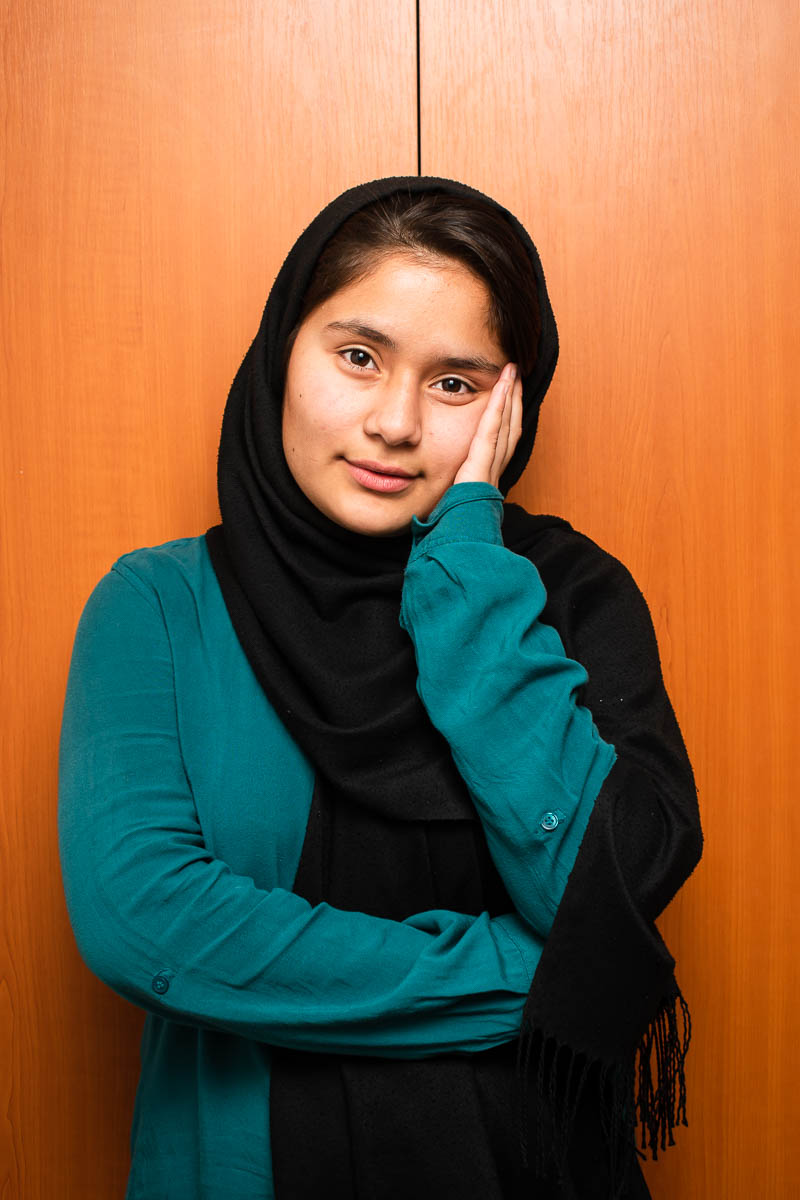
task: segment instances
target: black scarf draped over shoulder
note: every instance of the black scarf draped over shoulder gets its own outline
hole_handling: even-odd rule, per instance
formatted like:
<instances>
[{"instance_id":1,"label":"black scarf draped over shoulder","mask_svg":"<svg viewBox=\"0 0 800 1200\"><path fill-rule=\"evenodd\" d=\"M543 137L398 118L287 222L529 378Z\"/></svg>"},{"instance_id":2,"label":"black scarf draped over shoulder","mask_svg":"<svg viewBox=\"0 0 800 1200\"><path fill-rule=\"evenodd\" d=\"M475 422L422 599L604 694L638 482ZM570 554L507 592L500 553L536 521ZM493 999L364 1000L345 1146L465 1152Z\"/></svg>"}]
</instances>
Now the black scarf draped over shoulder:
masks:
<instances>
[{"instance_id":1,"label":"black scarf draped over shoulder","mask_svg":"<svg viewBox=\"0 0 800 1200\"><path fill-rule=\"evenodd\" d=\"M503 530L506 547L532 559L549 594L543 618L559 631L567 653L588 668L589 680L580 699L619 756L600 792L528 996L519 1040L496 1050L410 1061L273 1050L270 1127L276 1200L435 1195L480 1199L648 1196L636 1157L635 1125L655 1157L685 1117L684 1059L689 1038L688 1011L673 976L674 963L653 922L700 857L701 841L692 773L662 679L646 603L623 566L558 518L535 516L506 503ZM341 528L316 509L294 482L283 455L281 429L284 351L320 253L339 226L362 206L398 191L478 196L508 219L535 267L541 327L535 365L523 382L523 432L499 486L504 494L518 480L532 452L540 405L555 370L559 342L538 253L522 225L497 203L450 179L408 177L378 180L346 191L323 210L294 244L273 285L257 334L234 380L224 415L217 471L222 522L206 534L212 561L235 631L267 697L316 770L316 784L294 890L310 901L398 920L432 908L497 915L513 908L489 854L481 825L443 737L434 729L417 694L414 647L397 620L410 534L372 538Z\"/></svg>"}]
</instances>

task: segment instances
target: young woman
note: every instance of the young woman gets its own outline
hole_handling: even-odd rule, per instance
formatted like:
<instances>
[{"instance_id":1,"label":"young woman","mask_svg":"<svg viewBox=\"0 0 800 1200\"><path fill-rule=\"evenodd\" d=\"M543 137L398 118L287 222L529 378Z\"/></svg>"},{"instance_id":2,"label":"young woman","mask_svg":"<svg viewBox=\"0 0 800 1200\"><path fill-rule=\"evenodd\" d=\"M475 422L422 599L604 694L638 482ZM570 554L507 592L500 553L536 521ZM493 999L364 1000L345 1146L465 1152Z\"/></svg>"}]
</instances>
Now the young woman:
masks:
<instances>
[{"instance_id":1,"label":"young woman","mask_svg":"<svg viewBox=\"0 0 800 1200\"><path fill-rule=\"evenodd\" d=\"M562 520L503 503L531 454L539 409L556 365L558 339L538 255L523 227L497 203L452 180L384 179L348 191L323 210L295 244L276 279L257 335L233 383L223 422L218 471L222 523L206 534L123 555L91 595L77 632L62 731L60 837L67 899L78 943L91 969L147 1012L133 1132L129 1200L367 1198L647 1197L634 1136L655 1155L685 1118L683 1069L689 1017L654 921L697 862L702 844L692 774L663 683L648 608L625 568Z\"/></svg>"}]
</instances>

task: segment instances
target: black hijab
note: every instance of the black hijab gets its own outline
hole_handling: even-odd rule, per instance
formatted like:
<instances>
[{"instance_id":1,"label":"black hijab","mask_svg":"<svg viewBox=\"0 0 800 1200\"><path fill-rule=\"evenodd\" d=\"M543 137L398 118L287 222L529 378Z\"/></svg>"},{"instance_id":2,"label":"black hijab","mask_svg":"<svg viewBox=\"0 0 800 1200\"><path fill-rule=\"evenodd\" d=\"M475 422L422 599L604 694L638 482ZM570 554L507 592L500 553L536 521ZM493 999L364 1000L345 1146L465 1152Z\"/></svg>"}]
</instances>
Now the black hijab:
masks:
<instances>
[{"instance_id":1,"label":"black hijab","mask_svg":"<svg viewBox=\"0 0 800 1200\"><path fill-rule=\"evenodd\" d=\"M234 625L266 694L295 739L327 781L362 803L399 817L473 818L472 808L443 738L432 726L415 691L416 669L411 642L398 623L399 601L411 535L375 538L346 530L318 511L294 482L282 450L281 425L283 353L320 253L341 224L361 207L399 190L413 194L442 191L454 196L476 196L502 213L516 232L535 270L540 314L540 333L535 365L523 383L524 412L522 437L500 483L504 493L519 478L532 451L540 404L552 378L558 354L557 332L538 253L524 229L510 213L465 185L435 178L383 179L347 191L326 207L297 240L274 282L257 335L235 378L224 415L217 476L223 525L209 532L208 543Z\"/></svg>"},{"instance_id":2,"label":"black hijab","mask_svg":"<svg viewBox=\"0 0 800 1200\"><path fill-rule=\"evenodd\" d=\"M490 1200L534 1194L542 1198L648 1196L633 1150L636 1120L654 1155L685 1117L683 1064L688 1043L688 1014L654 920L697 862L700 843L695 790L683 743L663 686L653 630L643 599L623 567L559 518L532 515L506 503L503 527L504 544L537 564L549 598L543 617L559 631L567 654L586 665L590 678L580 698L619 757L600 793L527 1000L520 1043L469 1056L445 1056L414 1063L273 1051L270 1114L276 1196L298 1200L318 1195L406 1197L436 1180L435 1194ZM210 554L234 628L267 697L316 770L316 785L294 891L310 900L399 920L432 907L496 915L514 908L489 856L481 825L444 740L432 726L417 695L413 646L398 621L404 567L411 536L365 537L342 528L320 513L296 486L282 453L281 422L283 352L322 249L345 220L363 206L397 191L479 197L509 221L535 271L541 330L533 368L523 380L523 433L500 485L505 494L522 473L532 450L541 403L557 365L558 339L538 253L521 224L496 202L453 180L411 177L378 180L347 191L323 209L297 241L276 278L256 337L237 374L225 410L219 456L220 524L207 533ZM514 1058L527 1079L512 1107ZM529 1141L537 1148L533 1164L525 1157Z\"/></svg>"}]
</instances>

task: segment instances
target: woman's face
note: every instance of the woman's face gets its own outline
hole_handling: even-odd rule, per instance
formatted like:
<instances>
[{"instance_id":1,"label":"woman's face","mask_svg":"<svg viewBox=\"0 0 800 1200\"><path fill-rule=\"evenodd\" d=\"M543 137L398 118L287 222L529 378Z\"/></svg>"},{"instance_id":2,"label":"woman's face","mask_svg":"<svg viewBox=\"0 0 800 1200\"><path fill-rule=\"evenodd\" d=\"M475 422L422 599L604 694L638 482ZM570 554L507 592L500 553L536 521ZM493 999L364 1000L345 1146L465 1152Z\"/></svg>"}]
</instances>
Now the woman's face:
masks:
<instances>
[{"instance_id":1,"label":"woman's face","mask_svg":"<svg viewBox=\"0 0 800 1200\"><path fill-rule=\"evenodd\" d=\"M453 259L423 262L399 253L384 259L364 278L340 290L311 312L300 328L289 358L284 395L282 428L284 454L297 485L320 511L346 529L373 536L389 535L408 529L412 516L427 517L450 485L467 455L475 429L507 357L488 327L488 290L482 281Z\"/></svg>"}]
</instances>

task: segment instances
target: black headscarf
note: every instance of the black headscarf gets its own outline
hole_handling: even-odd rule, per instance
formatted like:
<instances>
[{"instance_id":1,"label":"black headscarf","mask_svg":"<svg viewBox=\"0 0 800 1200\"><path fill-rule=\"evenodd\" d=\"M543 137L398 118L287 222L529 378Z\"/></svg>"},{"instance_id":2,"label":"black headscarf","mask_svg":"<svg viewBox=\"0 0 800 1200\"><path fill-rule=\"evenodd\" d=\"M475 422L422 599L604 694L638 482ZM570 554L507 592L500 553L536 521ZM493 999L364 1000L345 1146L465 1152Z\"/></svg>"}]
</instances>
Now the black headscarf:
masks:
<instances>
[{"instance_id":1,"label":"black headscarf","mask_svg":"<svg viewBox=\"0 0 800 1200\"><path fill-rule=\"evenodd\" d=\"M270 1112L277 1200L319 1195L406 1197L422 1178L441 1181L437 1194L491 1200L526 1194L535 1178L541 1197L648 1195L632 1155L634 1119L639 1118L654 1151L684 1116L682 1067L689 1033L679 1036L677 1014L687 1012L673 979L671 958L651 923L692 868L699 851L692 774L661 679L653 634L642 598L622 567L556 517L535 517L507 503L503 527L505 545L537 563L550 599L544 617L558 629L567 653L588 667L590 681L581 700L592 711L602 736L615 744L619 758L601 791L528 999L523 1025L526 1042L473 1056L446 1056L415 1063L274 1052ZM237 374L225 410L219 456L220 524L206 534L212 560L236 633L270 702L316 770L316 787L294 890L310 900L400 920L431 907L498 914L513 908L488 853L480 822L442 736L433 728L417 694L413 646L397 620L410 536L368 537L342 528L317 510L295 483L282 452L281 423L284 350L321 251L344 221L363 206L397 191L478 197L509 221L535 270L541 329L534 366L523 380L523 431L500 485L504 493L519 479L532 450L540 405L556 366L559 342L538 253L522 225L496 202L453 180L411 177L378 180L344 192L321 212L295 243L276 278L256 337ZM511 1115L511 1076L516 1050L524 1050L536 1085L523 1090L519 1126ZM630 722L591 692L592 680L633 697ZM528 1140L538 1146L534 1164L523 1163ZM618 829L626 807L632 807L630 829ZM638 1088L634 1102L634 1057L638 1049ZM630 738L635 766L624 756Z\"/></svg>"},{"instance_id":2,"label":"black headscarf","mask_svg":"<svg viewBox=\"0 0 800 1200\"><path fill-rule=\"evenodd\" d=\"M478 197L504 214L531 258L537 282L541 327L535 366L523 383L524 408L522 437L500 483L505 491L520 477L532 449L540 405L554 372L558 351L557 333L537 250L514 216L463 184L432 178L384 179L349 190L326 207L297 240L274 282L258 332L232 385L223 422L218 471L222 526L209 533L209 546L235 628L266 694L294 737L326 780L366 805L400 817L472 818L472 809L445 742L429 722L415 689L416 669L411 643L398 624L399 599L411 535L376 538L351 532L322 515L295 483L282 452L281 425L283 352L323 247L345 220L363 206L399 190L413 194L444 191L451 195Z\"/></svg>"}]
</instances>

